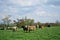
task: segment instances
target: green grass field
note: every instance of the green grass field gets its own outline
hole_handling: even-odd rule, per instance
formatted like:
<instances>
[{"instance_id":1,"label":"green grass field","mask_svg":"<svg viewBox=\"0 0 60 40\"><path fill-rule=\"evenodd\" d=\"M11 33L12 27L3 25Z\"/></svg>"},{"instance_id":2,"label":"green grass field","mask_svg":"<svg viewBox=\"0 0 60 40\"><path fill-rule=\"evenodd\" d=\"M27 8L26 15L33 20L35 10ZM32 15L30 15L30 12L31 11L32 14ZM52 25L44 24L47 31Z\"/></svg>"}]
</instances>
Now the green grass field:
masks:
<instances>
[{"instance_id":1,"label":"green grass field","mask_svg":"<svg viewBox=\"0 0 60 40\"><path fill-rule=\"evenodd\" d=\"M47 28L47 27L43 29L38 29L34 31L29 32L31 33L26 33L21 29L20 28L17 32L13 32L10 30L0 30L0 40L60 40L60 27L56 26L58 27L53 27Z\"/></svg>"}]
</instances>

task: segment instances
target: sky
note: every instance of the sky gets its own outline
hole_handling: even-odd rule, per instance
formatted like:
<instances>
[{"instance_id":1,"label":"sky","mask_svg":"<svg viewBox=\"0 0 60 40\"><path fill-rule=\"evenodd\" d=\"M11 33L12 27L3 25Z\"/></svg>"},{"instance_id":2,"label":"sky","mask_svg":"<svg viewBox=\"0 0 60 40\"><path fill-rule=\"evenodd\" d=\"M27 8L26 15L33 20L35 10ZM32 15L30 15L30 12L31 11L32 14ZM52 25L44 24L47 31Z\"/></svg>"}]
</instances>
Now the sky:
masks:
<instances>
[{"instance_id":1,"label":"sky","mask_svg":"<svg viewBox=\"0 0 60 40\"><path fill-rule=\"evenodd\" d=\"M10 15L11 15L10 19L12 20L16 20L17 18L21 19L19 18L24 18L26 15L27 18L34 19L36 23L37 22L39 22L37 21L44 23L49 22L47 23L51 23L52 21L52 23L58 21L56 20L60 21L60 0L0 0L0 22L5 16Z\"/></svg>"}]
</instances>

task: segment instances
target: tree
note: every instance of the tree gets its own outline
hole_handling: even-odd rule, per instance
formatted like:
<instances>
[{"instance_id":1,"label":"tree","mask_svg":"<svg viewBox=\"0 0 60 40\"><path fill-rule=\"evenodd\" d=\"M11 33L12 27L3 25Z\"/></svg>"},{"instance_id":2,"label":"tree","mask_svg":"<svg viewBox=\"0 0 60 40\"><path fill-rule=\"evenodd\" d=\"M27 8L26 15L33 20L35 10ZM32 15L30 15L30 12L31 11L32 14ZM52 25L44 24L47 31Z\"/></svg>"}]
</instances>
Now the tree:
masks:
<instances>
[{"instance_id":1,"label":"tree","mask_svg":"<svg viewBox=\"0 0 60 40\"><path fill-rule=\"evenodd\" d=\"M24 25L34 25L34 19L27 19L27 18L26 16L24 20L23 18L21 19L17 19L17 26L20 27ZM16 22L15 21L15 23L16 23Z\"/></svg>"},{"instance_id":2,"label":"tree","mask_svg":"<svg viewBox=\"0 0 60 40\"><path fill-rule=\"evenodd\" d=\"M36 23L39 25L41 25L41 23L39 22Z\"/></svg>"},{"instance_id":3,"label":"tree","mask_svg":"<svg viewBox=\"0 0 60 40\"><path fill-rule=\"evenodd\" d=\"M60 21L57 20L55 24L59 26L60 25Z\"/></svg>"},{"instance_id":4,"label":"tree","mask_svg":"<svg viewBox=\"0 0 60 40\"><path fill-rule=\"evenodd\" d=\"M59 24L60 23L57 19L56 24Z\"/></svg>"},{"instance_id":5,"label":"tree","mask_svg":"<svg viewBox=\"0 0 60 40\"><path fill-rule=\"evenodd\" d=\"M4 26L4 28L8 27L11 21L9 18L12 16L8 15L6 16L2 19Z\"/></svg>"}]
</instances>

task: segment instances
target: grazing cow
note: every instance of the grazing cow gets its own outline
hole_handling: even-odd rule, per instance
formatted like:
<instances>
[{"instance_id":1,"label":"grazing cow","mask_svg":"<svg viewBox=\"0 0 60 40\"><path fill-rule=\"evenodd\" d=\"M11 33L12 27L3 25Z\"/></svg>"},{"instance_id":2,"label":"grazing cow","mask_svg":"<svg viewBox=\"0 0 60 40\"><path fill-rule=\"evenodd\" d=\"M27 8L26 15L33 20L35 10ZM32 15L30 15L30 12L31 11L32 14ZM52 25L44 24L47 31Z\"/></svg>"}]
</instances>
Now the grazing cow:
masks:
<instances>
[{"instance_id":1,"label":"grazing cow","mask_svg":"<svg viewBox=\"0 0 60 40\"><path fill-rule=\"evenodd\" d=\"M45 27L44 25L39 25L39 29L40 27L41 29Z\"/></svg>"},{"instance_id":2,"label":"grazing cow","mask_svg":"<svg viewBox=\"0 0 60 40\"><path fill-rule=\"evenodd\" d=\"M29 32L32 31L36 30L36 26L28 26L28 30Z\"/></svg>"},{"instance_id":3,"label":"grazing cow","mask_svg":"<svg viewBox=\"0 0 60 40\"><path fill-rule=\"evenodd\" d=\"M27 32L28 30L27 26L22 26L23 30Z\"/></svg>"},{"instance_id":4,"label":"grazing cow","mask_svg":"<svg viewBox=\"0 0 60 40\"><path fill-rule=\"evenodd\" d=\"M47 27L50 27L50 25L49 23Z\"/></svg>"},{"instance_id":5,"label":"grazing cow","mask_svg":"<svg viewBox=\"0 0 60 40\"><path fill-rule=\"evenodd\" d=\"M35 25L37 29L38 27L39 29L39 25Z\"/></svg>"},{"instance_id":6,"label":"grazing cow","mask_svg":"<svg viewBox=\"0 0 60 40\"><path fill-rule=\"evenodd\" d=\"M41 28L41 25L39 25L39 28Z\"/></svg>"},{"instance_id":7,"label":"grazing cow","mask_svg":"<svg viewBox=\"0 0 60 40\"><path fill-rule=\"evenodd\" d=\"M17 31L17 27L15 26L13 27L8 27L7 29L14 31Z\"/></svg>"},{"instance_id":8,"label":"grazing cow","mask_svg":"<svg viewBox=\"0 0 60 40\"><path fill-rule=\"evenodd\" d=\"M41 26L42 30L45 26Z\"/></svg>"},{"instance_id":9,"label":"grazing cow","mask_svg":"<svg viewBox=\"0 0 60 40\"><path fill-rule=\"evenodd\" d=\"M36 26L22 26L23 30L27 32L28 32L32 31L36 29Z\"/></svg>"}]
</instances>

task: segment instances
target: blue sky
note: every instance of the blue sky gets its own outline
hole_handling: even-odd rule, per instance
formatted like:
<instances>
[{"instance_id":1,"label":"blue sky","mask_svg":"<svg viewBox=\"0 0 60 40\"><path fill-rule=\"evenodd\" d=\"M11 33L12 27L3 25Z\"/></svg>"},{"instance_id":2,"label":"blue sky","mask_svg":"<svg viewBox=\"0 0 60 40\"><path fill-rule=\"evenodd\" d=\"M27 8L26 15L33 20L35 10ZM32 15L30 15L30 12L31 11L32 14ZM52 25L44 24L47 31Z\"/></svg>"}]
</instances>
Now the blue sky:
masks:
<instances>
[{"instance_id":1,"label":"blue sky","mask_svg":"<svg viewBox=\"0 0 60 40\"><path fill-rule=\"evenodd\" d=\"M55 22L56 20L60 21L60 0L0 0L0 17L1 19L0 20L4 18L5 16L10 15L11 15L11 19L14 20L16 20L18 18L24 18L26 15L28 19L29 18L36 20L34 21L37 22L39 21L43 23L48 22Z\"/></svg>"}]
</instances>

